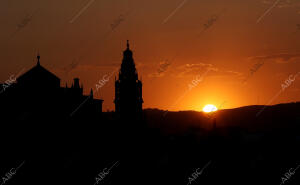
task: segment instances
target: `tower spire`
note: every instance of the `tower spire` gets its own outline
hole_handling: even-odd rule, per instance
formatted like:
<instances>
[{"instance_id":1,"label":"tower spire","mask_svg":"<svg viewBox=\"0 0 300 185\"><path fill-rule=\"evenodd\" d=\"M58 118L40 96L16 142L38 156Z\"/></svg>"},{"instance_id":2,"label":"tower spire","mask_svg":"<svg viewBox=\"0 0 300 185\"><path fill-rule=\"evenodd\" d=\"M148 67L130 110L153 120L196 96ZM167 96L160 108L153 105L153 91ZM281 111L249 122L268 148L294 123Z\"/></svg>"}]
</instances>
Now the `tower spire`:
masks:
<instances>
[{"instance_id":1,"label":"tower spire","mask_svg":"<svg viewBox=\"0 0 300 185\"><path fill-rule=\"evenodd\" d=\"M93 91L91 87L90 95L93 99Z\"/></svg>"},{"instance_id":2,"label":"tower spire","mask_svg":"<svg viewBox=\"0 0 300 185\"><path fill-rule=\"evenodd\" d=\"M40 55L38 51L37 56L37 66L40 66Z\"/></svg>"},{"instance_id":3,"label":"tower spire","mask_svg":"<svg viewBox=\"0 0 300 185\"><path fill-rule=\"evenodd\" d=\"M127 40L127 48L129 51L129 40Z\"/></svg>"}]
</instances>

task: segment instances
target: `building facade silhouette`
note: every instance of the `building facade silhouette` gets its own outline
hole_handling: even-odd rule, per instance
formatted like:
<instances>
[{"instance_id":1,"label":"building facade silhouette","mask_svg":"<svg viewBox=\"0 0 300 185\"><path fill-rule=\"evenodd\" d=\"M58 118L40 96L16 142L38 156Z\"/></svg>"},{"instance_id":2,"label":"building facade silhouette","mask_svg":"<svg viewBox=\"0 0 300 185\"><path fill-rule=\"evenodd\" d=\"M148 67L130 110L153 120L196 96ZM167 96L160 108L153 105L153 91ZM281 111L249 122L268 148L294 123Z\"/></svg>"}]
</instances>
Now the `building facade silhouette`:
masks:
<instances>
[{"instance_id":1,"label":"building facade silhouette","mask_svg":"<svg viewBox=\"0 0 300 185\"><path fill-rule=\"evenodd\" d=\"M0 95L0 101L1 103L0 110L10 117L15 120L54 120L59 119L66 120L72 117L76 118L91 119L101 116L102 111L102 106L103 100L94 99L92 89L89 95L84 95L82 84L80 88L79 78L74 78L74 81L71 87L66 86L61 88L60 84L61 82L58 77L43 67L40 63L40 57L38 54L37 59L37 64L32 68L17 78L15 82L10 87L3 89Z\"/></svg>"}]
</instances>

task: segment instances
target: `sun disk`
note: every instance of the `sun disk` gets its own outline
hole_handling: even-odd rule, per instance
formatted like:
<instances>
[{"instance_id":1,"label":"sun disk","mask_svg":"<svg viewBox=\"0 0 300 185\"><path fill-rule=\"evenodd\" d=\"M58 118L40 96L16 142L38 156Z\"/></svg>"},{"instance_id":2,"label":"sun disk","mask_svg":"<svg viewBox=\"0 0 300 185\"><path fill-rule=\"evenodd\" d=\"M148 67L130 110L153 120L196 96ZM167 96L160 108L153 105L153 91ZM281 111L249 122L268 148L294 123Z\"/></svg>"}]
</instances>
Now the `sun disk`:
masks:
<instances>
[{"instance_id":1,"label":"sun disk","mask_svg":"<svg viewBox=\"0 0 300 185\"><path fill-rule=\"evenodd\" d=\"M210 113L208 112L213 112L218 110L217 107L211 104L207 104L209 105L205 105L203 109L203 112Z\"/></svg>"}]
</instances>

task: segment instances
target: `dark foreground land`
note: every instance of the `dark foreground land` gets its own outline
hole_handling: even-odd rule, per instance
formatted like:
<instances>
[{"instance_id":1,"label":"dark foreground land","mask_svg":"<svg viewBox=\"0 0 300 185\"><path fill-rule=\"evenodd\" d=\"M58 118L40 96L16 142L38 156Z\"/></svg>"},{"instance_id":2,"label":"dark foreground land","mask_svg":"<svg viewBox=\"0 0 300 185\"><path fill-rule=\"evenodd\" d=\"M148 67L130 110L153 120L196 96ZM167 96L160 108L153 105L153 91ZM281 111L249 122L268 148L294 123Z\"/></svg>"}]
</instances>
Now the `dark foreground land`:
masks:
<instances>
[{"instance_id":1,"label":"dark foreground land","mask_svg":"<svg viewBox=\"0 0 300 185\"><path fill-rule=\"evenodd\" d=\"M144 110L144 120L137 122L121 121L114 118L114 113L103 113L102 118L97 120L85 119L55 120L51 119L17 122L2 115L1 130L1 139L0 176L3 184L11 185L16 184L83 185L106 184L169 184L173 185L198 184L235 184L239 185L270 184L278 185L283 184L295 185L300 183L300 169L296 169L300 164L300 132L300 103L292 103L268 107L256 118L256 114L263 106L252 106L235 109L218 111L215 115L207 116L202 113L189 111L183 112L168 112L165 116L163 111L152 109Z\"/></svg>"}]
</instances>

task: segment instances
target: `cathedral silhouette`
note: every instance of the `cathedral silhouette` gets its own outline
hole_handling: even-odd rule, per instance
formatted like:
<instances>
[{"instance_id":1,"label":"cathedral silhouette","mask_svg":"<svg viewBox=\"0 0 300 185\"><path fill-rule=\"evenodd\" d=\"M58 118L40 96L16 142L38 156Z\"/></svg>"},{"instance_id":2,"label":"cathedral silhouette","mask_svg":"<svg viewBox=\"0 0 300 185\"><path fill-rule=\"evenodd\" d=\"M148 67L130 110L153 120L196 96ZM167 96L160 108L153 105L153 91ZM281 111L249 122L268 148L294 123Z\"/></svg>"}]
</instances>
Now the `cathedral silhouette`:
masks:
<instances>
[{"instance_id":1,"label":"cathedral silhouette","mask_svg":"<svg viewBox=\"0 0 300 185\"><path fill-rule=\"evenodd\" d=\"M1 88L2 88L0 96L1 107L0 110L13 120L55 120L85 119L100 120L101 118L103 100L94 98L92 88L89 95L83 95L83 86L80 82L80 78L74 78L74 81L70 87L66 84L65 88L60 86L60 79L41 65L40 56L37 54L37 64L32 68L17 78L15 82L6 87L5 84L0 84ZM115 79L115 111L117 116L122 119L127 119L127 118L136 120L141 118L142 112L142 105L143 101L142 96L142 83L138 78L138 76L128 41L127 42L127 48L123 54L123 59L119 73L118 79Z\"/></svg>"},{"instance_id":2,"label":"cathedral silhouette","mask_svg":"<svg viewBox=\"0 0 300 185\"><path fill-rule=\"evenodd\" d=\"M298 167L300 135L299 114L300 102L294 103L269 106L259 118L254 117L263 106L250 106L219 111L212 115L194 111L169 112L166 116L165 111L157 109L143 109L142 83L139 79L132 52L127 40L127 47L123 52L123 57L118 75L115 79L115 96L114 100L115 112L102 112L103 100L94 98L92 89L89 94L83 94L84 90L79 78L75 78L71 85L61 86L60 78L44 68L38 54L36 65L17 78L11 78L4 83L0 85L0 96L1 128L0 141L1 145L0 172L2 185L26 184L37 185L69 185L99 185L140 184L151 185L155 184L190 185L196 184L211 185L215 184L250 185L279 184L281 176L290 171L294 173ZM300 180L295 174L289 184L299 184ZM285 150L280 150L278 146L283 146Z\"/></svg>"}]
</instances>

